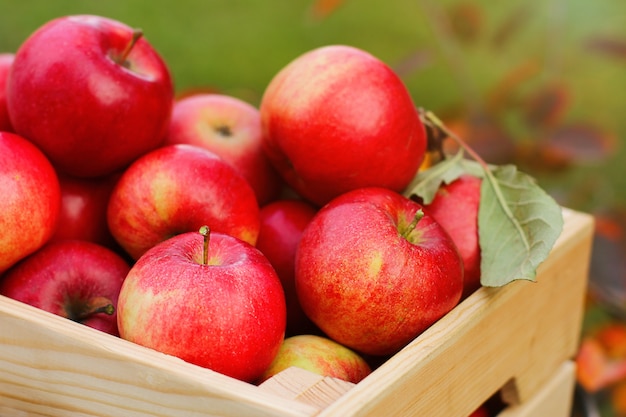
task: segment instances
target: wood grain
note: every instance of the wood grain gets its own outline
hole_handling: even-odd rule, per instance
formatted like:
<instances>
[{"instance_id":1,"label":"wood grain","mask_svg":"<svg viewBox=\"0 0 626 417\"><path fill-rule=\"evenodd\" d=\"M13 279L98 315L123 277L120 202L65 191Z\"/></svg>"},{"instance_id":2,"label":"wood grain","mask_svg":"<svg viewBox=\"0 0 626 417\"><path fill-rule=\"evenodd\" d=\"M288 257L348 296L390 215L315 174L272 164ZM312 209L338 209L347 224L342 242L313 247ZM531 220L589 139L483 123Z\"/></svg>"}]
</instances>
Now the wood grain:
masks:
<instances>
[{"instance_id":1,"label":"wood grain","mask_svg":"<svg viewBox=\"0 0 626 417\"><path fill-rule=\"evenodd\" d=\"M316 408L297 401L288 401L266 394L254 386L188 363L174 357L156 352L3 297L0 304L0 405L47 416L70 417L86 416L163 417L186 416L310 416L316 413Z\"/></svg>"},{"instance_id":2,"label":"wood grain","mask_svg":"<svg viewBox=\"0 0 626 417\"><path fill-rule=\"evenodd\" d=\"M261 384L259 388L268 392L271 392L284 398L289 398L313 405L321 409L326 407L349 391L355 384L335 378L319 375L303 369L295 367L290 367Z\"/></svg>"},{"instance_id":3,"label":"wood grain","mask_svg":"<svg viewBox=\"0 0 626 417\"><path fill-rule=\"evenodd\" d=\"M575 371L576 367L574 361L565 361L556 371L547 383L532 397L523 403L508 407L507 409L498 414L498 417L536 417L540 416L561 417L570 417L573 400L576 376Z\"/></svg>"}]
</instances>

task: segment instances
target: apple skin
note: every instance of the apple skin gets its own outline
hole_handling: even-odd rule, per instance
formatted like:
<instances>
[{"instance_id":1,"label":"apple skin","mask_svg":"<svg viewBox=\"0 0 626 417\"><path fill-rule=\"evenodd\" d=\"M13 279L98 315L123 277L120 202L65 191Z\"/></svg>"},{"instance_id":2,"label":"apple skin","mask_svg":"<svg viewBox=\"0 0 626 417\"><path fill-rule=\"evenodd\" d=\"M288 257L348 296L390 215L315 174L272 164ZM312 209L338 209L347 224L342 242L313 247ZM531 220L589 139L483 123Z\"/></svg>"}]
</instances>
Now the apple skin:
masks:
<instances>
[{"instance_id":1,"label":"apple skin","mask_svg":"<svg viewBox=\"0 0 626 417\"><path fill-rule=\"evenodd\" d=\"M281 284L271 264L257 248L231 236L211 231L208 248L208 264L203 264L203 236L195 231L175 236L150 249L135 263L122 286L118 307L118 324L122 338L244 381L251 382L259 378L275 357L283 341L286 321L286 306Z\"/></svg>"},{"instance_id":2,"label":"apple skin","mask_svg":"<svg viewBox=\"0 0 626 417\"><path fill-rule=\"evenodd\" d=\"M193 145L179 144L161 147L148 153L137 160L122 174L111 194L107 210L107 223L112 234L121 247L136 260L152 246L177 234L197 230L206 223L213 231L229 234L253 245L257 240L260 226L259 209L253 190L244 178L231 166L211 151Z\"/></svg>"},{"instance_id":3,"label":"apple skin","mask_svg":"<svg viewBox=\"0 0 626 417\"><path fill-rule=\"evenodd\" d=\"M480 287L480 269L481 255L478 231L478 214L480 199L482 179L466 174L451 182L441 186L432 202L425 206L425 210L448 232L458 248L464 263L464 290L461 298L465 298Z\"/></svg>"},{"instance_id":4,"label":"apple skin","mask_svg":"<svg viewBox=\"0 0 626 417\"><path fill-rule=\"evenodd\" d=\"M334 197L351 190L369 186L380 186L400 192L407 186L417 171L424 157L426 146L425 130L408 90L395 73L382 61L362 50L344 45L331 45L312 50L296 58L277 73L266 88L259 107L264 131L264 150L287 184L302 196L320 207Z\"/></svg>"},{"instance_id":5,"label":"apple skin","mask_svg":"<svg viewBox=\"0 0 626 417\"><path fill-rule=\"evenodd\" d=\"M311 320L330 338L363 354L382 356L396 352L457 305L460 299L463 283L463 266L458 250L444 229L425 213L413 230L410 226L422 205L391 190L378 187L367 187L346 193L334 199L321 209L311 221L303 233L296 253L296 289L302 308Z\"/></svg>"},{"instance_id":6,"label":"apple skin","mask_svg":"<svg viewBox=\"0 0 626 417\"><path fill-rule=\"evenodd\" d=\"M260 208L260 230L256 246L268 259L278 274L284 289L287 306L287 323L286 334L289 336L319 331L302 310L295 288L295 259L297 247L304 230L318 210L307 201L290 199L278 199Z\"/></svg>"},{"instance_id":7,"label":"apple skin","mask_svg":"<svg viewBox=\"0 0 626 417\"><path fill-rule=\"evenodd\" d=\"M467 417L490 417L491 415L487 406L485 405L481 405L475 410Z\"/></svg>"},{"instance_id":8,"label":"apple skin","mask_svg":"<svg viewBox=\"0 0 626 417\"><path fill-rule=\"evenodd\" d=\"M17 300L49 312L78 322L98 330L117 336L117 313L107 314L103 312L89 313L92 308L106 304L116 305L121 286L130 268L124 259L109 249L91 242L76 240L66 240L49 243L8 270L0 281L0 294Z\"/></svg>"},{"instance_id":9,"label":"apple skin","mask_svg":"<svg viewBox=\"0 0 626 417\"><path fill-rule=\"evenodd\" d=\"M143 37L138 39L123 65L115 62L133 38L133 29L118 21L94 15L72 15L51 20L34 31L17 50L7 84L8 109L13 127L16 132L34 142L59 170L71 175L83 177L103 176L122 169L139 156L161 145L165 138L173 101L173 85L169 71L161 57Z\"/></svg>"},{"instance_id":10,"label":"apple skin","mask_svg":"<svg viewBox=\"0 0 626 417\"><path fill-rule=\"evenodd\" d=\"M259 110L241 99L221 94L199 93L182 98L175 102L172 112L169 132L164 144L184 143L203 147L214 152L237 169L252 186L260 206L264 205L277 198L282 188L282 180L269 161L262 148L262 131Z\"/></svg>"},{"instance_id":11,"label":"apple skin","mask_svg":"<svg viewBox=\"0 0 626 417\"><path fill-rule=\"evenodd\" d=\"M47 158L35 145L17 134L6 132L0 132L0 202L0 265L0 274L20 260L43 246L51 237L54 232L60 209L60 187L56 172Z\"/></svg>"},{"instance_id":12,"label":"apple skin","mask_svg":"<svg viewBox=\"0 0 626 417\"><path fill-rule=\"evenodd\" d=\"M80 178L58 173L61 192L61 206L56 229L50 241L68 240L73 239L90 241L119 252L119 247L109 230L107 223L107 210L109 198L120 175L117 174L99 178Z\"/></svg>"},{"instance_id":13,"label":"apple skin","mask_svg":"<svg viewBox=\"0 0 626 417\"><path fill-rule=\"evenodd\" d=\"M13 128L8 113L6 88L9 71L13 62L15 55L11 53L2 53L0 56L0 131L13 132Z\"/></svg>"},{"instance_id":14,"label":"apple skin","mask_svg":"<svg viewBox=\"0 0 626 417\"><path fill-rule=\"evenodd\" d=\"M298 367L322 375L341 379L356 384L371 373L371 368L365 359L354 351L326 337L318 335L303 334L289 337L285 339L273 362L261 377L261 382L292 366Z\"/></svg>"}]
</instances>

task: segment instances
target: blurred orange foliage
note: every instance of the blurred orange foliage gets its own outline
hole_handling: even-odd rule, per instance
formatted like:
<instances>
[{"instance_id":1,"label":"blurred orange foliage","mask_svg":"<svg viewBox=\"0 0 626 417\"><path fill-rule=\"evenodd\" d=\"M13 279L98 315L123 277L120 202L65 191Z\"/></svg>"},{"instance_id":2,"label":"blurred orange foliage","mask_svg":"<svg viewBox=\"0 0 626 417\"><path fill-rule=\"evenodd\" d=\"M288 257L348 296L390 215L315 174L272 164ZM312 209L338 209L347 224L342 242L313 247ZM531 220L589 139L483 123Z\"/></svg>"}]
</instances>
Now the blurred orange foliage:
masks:
<instances>
[{"instance_id":1,"label":"blurred orange foliage","mask_svg":"<svg viewBox=\"0 0 626 417\"><path fill-rule=\"evenodd\" d=\"M626 324L620 323L612 323L602 326L594 335L588 335L583 339L576 358L578 382L589 392L593 393L612 386L621 381L626 381Z\"/></svg>"}]
</instances>

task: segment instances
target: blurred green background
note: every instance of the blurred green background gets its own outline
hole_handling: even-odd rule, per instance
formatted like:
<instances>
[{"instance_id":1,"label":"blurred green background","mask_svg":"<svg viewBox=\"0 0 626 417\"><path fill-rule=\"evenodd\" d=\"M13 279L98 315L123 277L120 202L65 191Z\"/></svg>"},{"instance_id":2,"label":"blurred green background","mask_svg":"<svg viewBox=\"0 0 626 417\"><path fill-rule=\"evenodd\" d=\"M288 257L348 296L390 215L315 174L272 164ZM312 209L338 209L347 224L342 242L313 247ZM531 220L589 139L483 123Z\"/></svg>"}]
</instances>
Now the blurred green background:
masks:
<instances>
[{"instance_id":1,"label":"blurred green background","mask_svg":"<svg viewBox=\"0 0 626 417\"><path fill-rule=\"evenodd\" d=\"M626 317L626 149L626 4L621 0L515 0L504 2L481 0L281 0L180 0L176 1L0 0L0 52L15 52L32 31L50 19L69 14L88 13L108 16L140 29L168 63L179 95L200 91L215 91L236 96L257 106L271 77L296 56L321 45L344 43L363 48L389 64L405 81L417 106L433 110L491 163L516 163L565 206L595 214L598 224L591 278L601 309L591 307L585 330L591 333L594 323ZM602 290L611 287L611 296Z\"/></svg>"},{"instance_id":2,"label":"blurred green background","mask_svg":"<svg viewBox=\"0 0 626 417\"><path fill-rule=\"evenodd\" d=\"M264 88L279 69L301 53L324 44L343 43L363 48L382 59L398 71L409 88L417 105L434 111L443 117L449 114L466 120L470 112L488 107L500 109L486 116L489 131L508 146L486 144L489 160L494 147L505 148L491 158L496 162L512 159L536 175L545 187L564 204L590 212L601 210L608 206L623 206L626 201L626 173L621 163L626 155L620 139L626 132L626 121L622 116L626 103L626 94L621 93L626 85L626 6L620 0L544 0L496 2L484 0L385 0L276 0L269 2L258 0L101 1L73 0L0 0L0 51L14 52L32 31L50 19L67 14L88 13L104 15L143 29L145 36L163 56L170 68L179 93L199 89L216 90L258 104ZM558 121L540 121L538 126L527 123L523 100L539 99L540 118L558 117ZM554 131L555 123L576 137L570 144ZM557 162L550 158L556 150L560 155ZM554 134L557 138L545 139L546 134Z\"/></svg>"}]
</instances>

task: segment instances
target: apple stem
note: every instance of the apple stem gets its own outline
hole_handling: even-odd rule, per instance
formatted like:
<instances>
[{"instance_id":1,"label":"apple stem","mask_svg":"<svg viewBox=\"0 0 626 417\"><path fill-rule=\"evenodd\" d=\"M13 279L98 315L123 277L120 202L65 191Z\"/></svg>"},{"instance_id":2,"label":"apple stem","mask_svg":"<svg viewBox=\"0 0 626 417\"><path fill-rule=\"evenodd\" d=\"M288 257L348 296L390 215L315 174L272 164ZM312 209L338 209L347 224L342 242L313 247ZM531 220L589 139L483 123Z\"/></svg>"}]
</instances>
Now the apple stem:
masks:
<instances>
[{"instance_id":1,"label":"apple stem","mask_svg":"<svg viewBox=\"0 0 626 417\"><path fill-rule=\"evenodd\" d=\"M403 232L402 235L406 239L416 227L419 221L424 217L424 213L422 209L420 208L415 214L415 215L412 221Z\"/></svg>"},{"instance_id":2,"label":"apple stem","mask_svg":"<svg viewBox=\"0 0 626 417\"><path fill-rule=\"evenodd\" d=\"M208 262L209 242L210 238L210 229L208 226L204 225L199 229L199 233L203 236L204 240L203 241L203 255L202 264L207 266Z\"/></svg>"},{"instance_id":3,"label":"apple stem","mask_svg":"<svg viewBox=\"0 0 626 417\"><path fill-rule=\"evenodd\" d=\"M127 66L127 58L133 48L137 42L143 35L143 31L137 28L133 30L131 39L125 48L116 61L121 65Z\"/></svg>"},{"instance_id":4,"label":"apple stem","mask_svg":"<svg viewBox=\"0 0 626 417\"><path fill-rule=\"evenodd\" d=\"M95 297L92 299L81 308L74 312L69 312L68 317L66 317L70 319L77 322L82 322L90 317L95 314L102 313L109 315L113 315L115 312L115 308L110 299L106 297L100 297Z\"/></svg>"}]
</instances>

